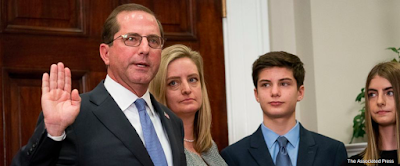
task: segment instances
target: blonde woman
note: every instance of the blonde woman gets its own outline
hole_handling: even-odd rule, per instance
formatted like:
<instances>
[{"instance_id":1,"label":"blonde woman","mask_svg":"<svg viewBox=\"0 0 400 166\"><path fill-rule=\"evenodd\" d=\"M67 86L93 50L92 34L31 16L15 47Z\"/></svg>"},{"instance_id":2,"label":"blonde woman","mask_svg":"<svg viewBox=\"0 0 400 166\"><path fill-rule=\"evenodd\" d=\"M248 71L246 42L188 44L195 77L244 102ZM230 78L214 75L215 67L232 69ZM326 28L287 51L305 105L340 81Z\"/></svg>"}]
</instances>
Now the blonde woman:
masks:
<instances>
[{"instance_id":1,"label":"blonde woman","mask_svg":"<svg viewBox=\"0 0 400 166\"><path fill-rule=\"evenodd\" d=\"M346 161L343 165L366 165L370 166L375 165L400 165L399 156L400 158L400 150L399 152L400 140L399 136L400 130L400 85L400 63L394 62L385 62L377 65L371 70L367 78L365 100L366 98L365 107L366 131L368 139L368 144L365 150L360 154L352 157Z\"/></svg>"},{"instance_id":2,"label":"blonde woman","mask_svg":"<svg viewBox=\"0 0 400 166\"><path fill-rule=\"evenodd\" d=\"M183 45L178 44L165 48L162 52L160 67L157 74L150 85L150 91L158 101L168 107L183 120L185 134L184 137L184 144L187 164L199 166L204 165L216 166L227 165L219 154L218 149L211 136L211 109L204 79L203 62L201 55L197 52Z\"/></svg>"}]
</instances>

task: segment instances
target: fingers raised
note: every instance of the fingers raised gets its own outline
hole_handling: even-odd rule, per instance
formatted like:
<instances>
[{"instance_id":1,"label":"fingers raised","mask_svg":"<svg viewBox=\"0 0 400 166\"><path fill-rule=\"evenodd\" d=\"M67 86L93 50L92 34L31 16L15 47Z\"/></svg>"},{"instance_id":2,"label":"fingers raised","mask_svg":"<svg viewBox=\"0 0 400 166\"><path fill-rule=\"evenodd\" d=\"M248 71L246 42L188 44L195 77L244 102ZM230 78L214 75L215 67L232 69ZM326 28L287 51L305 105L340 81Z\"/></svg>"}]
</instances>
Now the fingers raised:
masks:
<instances>
[{"instance_id":1,"label":"fingers raised","mask_svg":"<svg viewBox=\"0 0 400 166\"><path fill-rule=\"evenodd\" d=\"M65 81L64 90L68 92L71 92L72 83L71 78L71 72L69 68L67 67L65 67Z\"/></svg>"},{"instance_id":2,"label":"fingers raised","mask_svg":"<svg viewBox=\"0 0 400 166\"><path fill-rule=\"evenodd\" d=\"M44 73L42 79L42 94L45 94L49 92L50 91L49 82L49 75L48 73Z\"/></svg>"},{"instance_id":3,"label":"fingers raised","mask_svg":"<svg viewBox=\"0 0 400 166\"><path fill-rule=\"evenodd\" d=\"M64 70L64 64L61 62L60 61L57 65L57 70L58 68L57 73L58 73L57 76L58 76L57 81L57 88L63 90L64 90L65 85L64 82L65 84L64 80L65 82L64 72L65 68Z\"/></svg>"},{"instance_id":4,"label":"fingers raised","mask_svg":"<svg viewBox=\"0 0 400 166\"><path fill-rule=\"evenodd\" d=\"M50 68L50 74L49 78L50 77L49 81L50 87L49 85L50 89L48 90L52 90L57 88L57 66L56 64L52 64Z\"/></svg>"}]
</instances>

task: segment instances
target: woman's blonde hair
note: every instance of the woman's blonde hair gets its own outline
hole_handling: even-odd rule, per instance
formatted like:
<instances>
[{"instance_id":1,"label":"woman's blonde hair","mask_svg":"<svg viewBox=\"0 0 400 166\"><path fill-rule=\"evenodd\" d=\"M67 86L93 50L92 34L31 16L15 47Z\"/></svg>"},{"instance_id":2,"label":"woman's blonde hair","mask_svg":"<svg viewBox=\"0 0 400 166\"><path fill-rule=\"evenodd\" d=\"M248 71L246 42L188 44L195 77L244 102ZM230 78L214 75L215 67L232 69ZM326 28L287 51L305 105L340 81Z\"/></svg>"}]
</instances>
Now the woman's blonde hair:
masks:
<instances>
[{"instance_id":1,"label":"woman's blonde hair","mask_svg":"<svg viewBox=\"0 0 400 166\"><path fill-rule=\"evenodd\" d=\"M400 164L400 140L399 136L400 130L400 123L399 125L400 119L400 63L396 62L385 62L376 65L370 72L367 78L365 89L365 109L366 107L365 114L365 123L367 136L368 140L368 144L366 148L362 154L364 160L369 160L376 159L376 160L380 158L379 147L379 131L378 124L373 120L371 116L370 111L368 100L369 100L368 93L368 89L371 81L375 76L379 76L384 78L388 80L391 84L393 88L395 105L396 113L396 128L397 146L397 150L398 164ZM373 163L369 163L366 165L376 165Z\"/></svg>"},{"instance_id":2,"label":"woman's blonde hair","mask_svg":"<svg viewBox=\"0 0 400 166\"><path fill-rule=\"evenodd\" d=\"M194 123L194 138L195 136L194 149L200 153L208 151L212 147L211 127L211 123L212 119L211 114L211 109L206 86L205 84L203 68L203 61L201 55L197 52L192 50L188 47L180 44L177 44L163 49L161 57L160 67L158 72L152 81L149 86L150 91L159 102L167 106L166 94L167 86L166 78L167 80L167 69L169 64L173 61L177 59L186 57L192 60L197 67L200 78L202 97L202 104L200 108L196 113Z\"/></svg>"}]
</instances>

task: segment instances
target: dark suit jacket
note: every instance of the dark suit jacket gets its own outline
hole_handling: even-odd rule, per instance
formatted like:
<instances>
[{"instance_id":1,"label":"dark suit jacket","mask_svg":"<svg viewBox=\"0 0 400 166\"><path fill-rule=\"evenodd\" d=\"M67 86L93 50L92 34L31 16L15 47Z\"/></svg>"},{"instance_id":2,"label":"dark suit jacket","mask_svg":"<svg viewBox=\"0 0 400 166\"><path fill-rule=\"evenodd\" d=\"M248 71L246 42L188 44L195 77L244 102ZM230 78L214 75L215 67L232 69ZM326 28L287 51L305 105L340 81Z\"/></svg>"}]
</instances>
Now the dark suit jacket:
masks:
<instances>
[{"instance_id":1,"label":"dark suit jacket","mask_svg":"<svg viewBox=\"0 0 400 166\"><path fill-rule=\"evenodd\" d=\"M297 166L339 166L343 161L347 159L347 153L343 143L327 137L307 130L300 124L300 138L298 155L297 160ZM265 141L262 133L261 126L252 135L248 136L224 149L221 153L221 155L230 166L274 166L274 164Z\"/></svg>"},{"instance_id":2,"label":"dark suit jacket","mask_svg":"<svg viewBox=\"0 0 400 166\"><path fill-rule=\"evenodd\" d=\"M140 165L149 166L153 164L149 155L136 131L129 121L105 88L102 81L93 91L81 95L82 99L80 112L73 124L66 129L66 140L58 142L48 138L44 123L42 113L39 117L37 126L33 135L26 146L19 151L13 160L12 165L79 165L88 166L115 165L121 166L126 165L133 166ZM186 165L186 160L184 152L183 143L184 132L182 122L171 110L157 102L151 94L151 100L155 110L159 115L161 122L167 133L169 141L171 146L174 166ZM165 116L164 112L170 116Z\"/></svg>"}]
</instances>

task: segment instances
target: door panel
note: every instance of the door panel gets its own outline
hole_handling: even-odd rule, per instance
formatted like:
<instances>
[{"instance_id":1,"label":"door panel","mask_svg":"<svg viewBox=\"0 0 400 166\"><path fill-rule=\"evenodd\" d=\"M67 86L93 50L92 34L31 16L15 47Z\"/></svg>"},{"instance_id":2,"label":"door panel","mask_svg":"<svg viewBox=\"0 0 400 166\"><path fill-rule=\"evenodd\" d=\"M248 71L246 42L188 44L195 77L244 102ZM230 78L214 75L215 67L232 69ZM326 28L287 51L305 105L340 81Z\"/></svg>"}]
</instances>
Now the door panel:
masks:
<instances>
[{"instance_id":1,"label":"door panel","mask_svg":"<svg viewBox=\"0 0 400 166\"><path fill-rule=\"evenodd\" d=\"M9 32L20 33L22 32L32 34L32 33L51 34L55 34L59 35L61 34L80 35L84 34L84 25L86 16L83 12L84 0L70 0L64 1L42 0L17 1L13 0L4 0L6 7L3 9L6 16L5 28L4 31Z\"/></svg>"},{"instance_id":2,"label":"door panel","mask_svg":"<svg viewBox=\"0 0 400 166\"><path fill-rule=\"evenodd\" d=\"M109 13L117 6L121 4L133 2L145 5L153 11L162 23L167 40L165 47L178 43L186 45L199 52L203 56L205 68L205 79L207 86L213 114L212 127L213 139L221 150L228 145L227 121L225 91L225 82L221 8L221 0L139 0L135 1L121 0L67 0L63 1L43 0L18 1L8 0L0 0L0 85L0 107L1 111L0 118L0 131L2 140L0 155L6 159L2 164L9 165L14 155L22 146L26 144L35 127L37 118L41 110L40 102L41 92L41 81L42 73L49 71L50 65L61 61L72 70L73 82L73 87L78 89L81 94L91 90L106 76L106 68L99 55L99 45L101 41L101 28Z\"/></svg>"}]
</instances>

